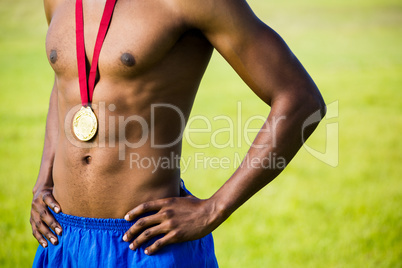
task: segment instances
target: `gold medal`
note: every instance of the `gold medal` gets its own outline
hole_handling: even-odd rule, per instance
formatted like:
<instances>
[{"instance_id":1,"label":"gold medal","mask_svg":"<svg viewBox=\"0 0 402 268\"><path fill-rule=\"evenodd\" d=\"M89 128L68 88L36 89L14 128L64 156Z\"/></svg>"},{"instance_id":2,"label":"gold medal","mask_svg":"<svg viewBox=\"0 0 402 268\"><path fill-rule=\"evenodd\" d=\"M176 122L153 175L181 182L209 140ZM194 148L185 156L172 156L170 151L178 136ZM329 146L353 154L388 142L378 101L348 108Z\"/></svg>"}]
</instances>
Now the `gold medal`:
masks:
<instances>
[{"instance_id":1,"label":"gold medal","mask_svg":"<svg viewBox=\"0 0 402 268\"><path fill-rule=\"evenodd\" d=\"M106 2L96 40L91 64L89 72L87 72L85 46L84 33L83 0L76 0L75 13L76 50L78 73L78 79L80 90L81 102L83 106L75 115L73 119L73 131L77 139L81 141L89 141L95 136L98 126L97 118L92 110L89 106L92 101L96 80L97 69L99 57L102 45L109 27L116 2L116 0L106 0Z\"/></svg>"},{"instance_id":2,"label":"gold medal","mask_svg":"<svg viewBox=\"0 0 402 268\"><path fill-rule=\"evenodd\" d=\"M98 125L97 119L96 116L90 107L82 107L75 115L73 119L73 131L75 135L79 140L84 141L88 141L94 137L97 131Z\"/></svg>"}]
</instances>

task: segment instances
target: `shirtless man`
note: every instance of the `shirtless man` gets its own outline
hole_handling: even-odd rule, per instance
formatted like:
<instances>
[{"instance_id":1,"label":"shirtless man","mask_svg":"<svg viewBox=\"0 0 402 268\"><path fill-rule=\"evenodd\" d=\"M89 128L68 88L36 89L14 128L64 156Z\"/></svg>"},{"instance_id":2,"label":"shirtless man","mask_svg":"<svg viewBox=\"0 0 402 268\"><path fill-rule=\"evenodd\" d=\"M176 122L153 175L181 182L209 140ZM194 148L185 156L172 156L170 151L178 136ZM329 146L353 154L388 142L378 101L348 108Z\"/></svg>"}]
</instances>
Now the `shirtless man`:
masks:
<instances>
[{"instance_id":1,"label":"shirtless man","mask_svg":"<svg viewBox=\"0 0 402 268\"><path fill-rule=\"evenodd\" d=\"M325 104L318 89L306 71L278 34L258 19L244 0L150 0L144 1L118 0L100 55L92 108L100 121L97 135L88 142L77 141L71 134L71 115L78 111L81 103L77 68L75 32L75 0L45 0L45 9L49 27L46 42L46 50L49 61L55 73L55 80L50 99L43 155L39 175L35 186L30 220L34 236L43 247L38 248L35 264L40 265L67 261L67 266L76 265L74 258L78 258L81 266L98 250L98 258L110 259L113 254L103 248L84 249L93 238L79 238L82 248L72 249L68 241L75 235L70 224L78 219L98 221L102 218L114 219L127 228L110 239L126 250L118 258L136 258L148 267L157 267L153 258L171 253L171 263L161 260L162 267L177 266L183 256L193 254L193 259L184 260L184 267L212 267L217 264L213 253L203 252L196 256L191 251L201 250L197 244L192 244L189 251L177 256L173 253L186 243L199 242L213 248L210 233L241 205L280 173L283 168L264 168L264 159L273 152L289 163L302 145L302 125L306 118L318 110L325 114ZM253 143L246 157L261 165L242 165L213 196L203 201L190 195L181 196L180 167L153 170L130 168L129 155L135 153L143 157L157 158L181 155L181 140L174 142L182 133L183 127L175 109L151 109L152 104L168 104L180 110L186 120L189 116L199 84L210 59L214 47L221 54L247 84L271 109L265 124ZM105 4L103 0L83 0L85 47L88 62L92 61L96 36ZM144 120L132 120L124 126L123 133L118 118L126 119L134 115ZM283 118L272 133L269 128L279 116ZM305 138L315 130L315 125L303 131ZM171 146L154 146L151 142L150 131L154 134L154 144ZM145 132L141 122L154 128ZM99 261L99 266L116 265ZM71 249L74 253L70 260L67 255ZM105 106L104 115L100 115L100 108ZM141 142L141 146L126 146ZM111 230L95 230L106 233ZM155 121L151 125L151 115Z\"/></svg>"}]
</instances>

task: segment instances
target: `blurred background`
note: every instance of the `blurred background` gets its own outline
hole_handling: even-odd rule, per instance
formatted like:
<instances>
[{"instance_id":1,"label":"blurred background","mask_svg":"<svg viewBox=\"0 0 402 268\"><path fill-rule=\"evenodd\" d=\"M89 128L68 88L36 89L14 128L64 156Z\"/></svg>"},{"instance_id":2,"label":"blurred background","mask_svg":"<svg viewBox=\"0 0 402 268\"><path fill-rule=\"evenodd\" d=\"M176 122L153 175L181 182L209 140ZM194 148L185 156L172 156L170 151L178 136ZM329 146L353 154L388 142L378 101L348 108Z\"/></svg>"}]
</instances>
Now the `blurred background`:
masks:
<instances>
[{"instance_id":1,"label":"blurred background","mask_svg":"<svg viewBox=\"0 0 402 268\"><path fill-rule=\"evenodd\" d=\"M332 0L326 1L310 0L304 1L288 0L276 1L250 0L249 3L259 17L281 35L306 68L319 87L329 108L330 116L323 121L307 143L310 149L302 148L286 170L274 181L254 196L214 232L216 252L221 267L402 267L402 138L402 2L398 0ZM30 267L38 244L32 236L29 220L32 191L39 169L49 97L53 81L53 74L45 56L45 37L47 28L42 1L0 0L0 267ZM212 121L212 132L229 126L224 120L214 120L219 114L233 119L235 128L244 128L246 120L255 116L267 116L269 108L253 94L224 60L215 52L196 99L192 116L204 116ZM226 168L198 165L194 162L196 153L206 157L230 158L233 162L248 150L246 139L254 139L252 132L247 138L235 132L235 146L222 149L212 146L199 150L185 140L183 158L192 161L182 175L188 188L199 197L208 198L228 179L235 169L233 164ZM211 134L191 135L192 141L211 142ZM229 139L226 132L213 137L217 143L223 144ZM253 120L250 127L260 127L263 121ZM202 121L197 121L191 126L203 128Z\"/></svg>"}]
</instances>

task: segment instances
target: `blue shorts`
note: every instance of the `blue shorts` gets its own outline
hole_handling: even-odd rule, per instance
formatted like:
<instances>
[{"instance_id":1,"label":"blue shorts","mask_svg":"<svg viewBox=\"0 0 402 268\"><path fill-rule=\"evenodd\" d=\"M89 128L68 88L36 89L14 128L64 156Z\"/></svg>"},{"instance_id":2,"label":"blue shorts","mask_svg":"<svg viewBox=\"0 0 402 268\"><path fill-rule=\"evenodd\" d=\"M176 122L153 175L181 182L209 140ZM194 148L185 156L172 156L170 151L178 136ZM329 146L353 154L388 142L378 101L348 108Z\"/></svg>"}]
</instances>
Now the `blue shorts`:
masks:
<instances>
[{"instance_id":1,"label":"blue shorts","mask_svg":"<svg viewBox=\"0 0 402 268\"><path fill-rule=\"evenodd\" d=\"M49 241L47 249L39 246L33 263L33 267L108 267L112 268L127 267L153 267L158 268L181 267L189 267L193 268L204 267L218 267L214 251L214 247L212 233L206 236L197 240L167 245L153 255L149 256L144 253L145 248L149 246L161 236L155 237L134 251L129 248L129 243L122 240L123 234L135 223L120 219L85 218L64 214L60 212L59 214L53 213L55 219L59 222L63 229L63 236L57 236L59 241L58 245L52 245Z\"/></svg>"}]
</instances>

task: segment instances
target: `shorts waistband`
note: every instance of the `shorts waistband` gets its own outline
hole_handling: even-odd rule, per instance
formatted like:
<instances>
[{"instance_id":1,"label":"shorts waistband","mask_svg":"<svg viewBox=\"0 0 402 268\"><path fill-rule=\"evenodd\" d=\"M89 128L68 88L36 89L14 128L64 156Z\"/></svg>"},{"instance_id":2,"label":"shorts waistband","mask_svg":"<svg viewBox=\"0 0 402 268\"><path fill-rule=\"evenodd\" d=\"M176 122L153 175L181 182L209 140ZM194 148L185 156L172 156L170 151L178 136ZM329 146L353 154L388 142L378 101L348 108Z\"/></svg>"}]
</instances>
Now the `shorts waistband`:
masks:
<instances>
[{"instance_id":1,"label":"shorts waistband","mask_svg":"<svg viewBox=\"0 0 402 268\"><path fill-rule=\"evenodd\" d=\"M135 222L135 220L129 222L124 219L120 218L114 219L116 218L92 218L82 217L65 214L61 212L57 213L53 212L53 210L49 208L52 213L57 221L62 225L74 227L82 229L109 230L127 231ZM191 195L191 194L185 186L183 180L181 180L180 185L187 193ZM146 216L156 213L154 212L150 212L142 215L142 216Z\"/></svg>"},{"instance_id":2,"label":"shorts waistband","mask_svg":"<svg viewBox=\"0 0 402 268\"><path fill-rule=\"evenodd\" d=\"M83 229L106 230L122 231L124 232L128 230L136 221L126 221L125 219L103 218L93 218L81 217L65 214L61 212L57 213L54 212L50 209L56 220L63 226L69 226L78 228Z\"/></svg>"}]
</instances>

